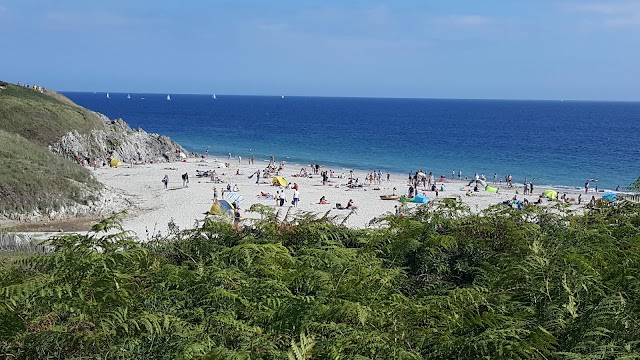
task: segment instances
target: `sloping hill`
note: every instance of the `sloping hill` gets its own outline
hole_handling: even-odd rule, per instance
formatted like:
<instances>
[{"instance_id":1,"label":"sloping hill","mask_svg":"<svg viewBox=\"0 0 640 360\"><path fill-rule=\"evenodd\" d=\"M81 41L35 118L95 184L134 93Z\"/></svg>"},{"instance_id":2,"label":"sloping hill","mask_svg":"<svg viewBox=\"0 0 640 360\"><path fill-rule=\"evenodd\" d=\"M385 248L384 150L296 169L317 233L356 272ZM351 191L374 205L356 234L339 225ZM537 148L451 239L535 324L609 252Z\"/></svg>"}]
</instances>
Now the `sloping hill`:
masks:
<instances>
[{"instance_id":1,"label":"sloping hill","mask_svg":"<svg viewBox=\"0 0 640 360\"><path fill-rule=\"evenodd\" d=\"M12 85L6 84L0 88L0 155L0 217L13 218L36 218L64 208L87 204L96 199L103 185L96 181L88 170L71 161L55 155L48 150L47 146L56 142L65 134L73 130L86 133L101 126L100 118L95 114L70 102L66 102L48 94Z\"/></svg>"},{"instance_id":2,"label":"sloping hill","mask_svg":"<svg viewBox=\"0 0 640 360\"><path fill-rule=\"evenodd\" d=\"M82 134L87 133L102 126L102 122L99 116L93 112L76 105L69 100L54 92L48 91L44 93L30 89L8 84L4 89L0 90L0 129L10 133L18 134L29 140L45 146L54 144L67 133L75 130Z\"/></svg>"}]
</instances>

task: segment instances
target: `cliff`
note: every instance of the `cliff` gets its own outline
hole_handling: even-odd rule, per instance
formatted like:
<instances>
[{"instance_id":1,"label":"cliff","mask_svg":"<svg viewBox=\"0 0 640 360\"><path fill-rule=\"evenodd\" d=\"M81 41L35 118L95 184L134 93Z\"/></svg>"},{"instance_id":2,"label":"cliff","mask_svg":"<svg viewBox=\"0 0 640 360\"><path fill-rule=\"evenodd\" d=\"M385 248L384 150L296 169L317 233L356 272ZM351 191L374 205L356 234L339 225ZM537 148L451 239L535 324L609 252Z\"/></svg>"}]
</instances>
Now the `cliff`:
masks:
<instances>
[{"instance_id":1,"label":"cliff","mask_svg":"<svg viewBox=\"0 0 640 360\"><path fill-rule=\"evenodd\" d=\"M110 120L105 116L81 107L62 95L48 90L37 90L0 82L0 164L0 219L25 220L45 220L98 215L103 216L128 207L128 202L104 187L82 163L89 165L95 160L99 166L108 159L114 156L124 162L164 162L176 159L176 155L186 150L166 136L147 133L141 129L133 130L122 120Z\"/></svg>"}]
</instances>

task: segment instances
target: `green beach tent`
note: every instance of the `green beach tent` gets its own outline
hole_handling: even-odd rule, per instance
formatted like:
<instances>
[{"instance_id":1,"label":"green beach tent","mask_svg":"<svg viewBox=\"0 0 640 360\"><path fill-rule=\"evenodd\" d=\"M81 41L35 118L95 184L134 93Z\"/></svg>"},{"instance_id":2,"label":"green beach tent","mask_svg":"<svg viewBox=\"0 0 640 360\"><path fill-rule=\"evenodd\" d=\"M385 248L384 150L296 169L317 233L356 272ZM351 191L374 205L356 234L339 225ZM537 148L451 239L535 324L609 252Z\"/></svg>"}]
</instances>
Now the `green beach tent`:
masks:
<instances>
[{"instance_id":1,"label":"green beach tent","mask_svg":"<svg viewBox=\"0 0 640 360\"><path fill-rule=\"evenodd\" d=\"M485 188L486 191L489 192L496 193L498 192L498 188L496 187L494 187L487 185Z\"/></svg>"}]
</instances>

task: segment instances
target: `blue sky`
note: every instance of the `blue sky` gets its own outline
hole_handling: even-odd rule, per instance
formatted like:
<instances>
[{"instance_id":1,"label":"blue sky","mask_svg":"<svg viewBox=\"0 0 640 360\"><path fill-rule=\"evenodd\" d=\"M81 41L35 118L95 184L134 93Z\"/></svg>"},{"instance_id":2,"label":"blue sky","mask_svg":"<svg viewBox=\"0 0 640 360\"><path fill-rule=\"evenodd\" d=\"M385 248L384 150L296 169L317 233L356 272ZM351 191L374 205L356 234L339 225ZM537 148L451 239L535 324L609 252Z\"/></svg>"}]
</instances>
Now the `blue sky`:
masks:
<instances>
[{"instance_id":1,"label":"blue sky","mask_svg":"<svg viewBox=\"0 0 640 360\"><path fill-rule=\"evenodd\" d=\"M129 92L404 97L619 100L640 100L640 1L574 1L552 0L522 1L469 0L451 1L253 1L243 0L199 1L120 0L100 1L74 0L0 0L0 80L37 83L60 90Z\"/></svg>"}]
</instances>

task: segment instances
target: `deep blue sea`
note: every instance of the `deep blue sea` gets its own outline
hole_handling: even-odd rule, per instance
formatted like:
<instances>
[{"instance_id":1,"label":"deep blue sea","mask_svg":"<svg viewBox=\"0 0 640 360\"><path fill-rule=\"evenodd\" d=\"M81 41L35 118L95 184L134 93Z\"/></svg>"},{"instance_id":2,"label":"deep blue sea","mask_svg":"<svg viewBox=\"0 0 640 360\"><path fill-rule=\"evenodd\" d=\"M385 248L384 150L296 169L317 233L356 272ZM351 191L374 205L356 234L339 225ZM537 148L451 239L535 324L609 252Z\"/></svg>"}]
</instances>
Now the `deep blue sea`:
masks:
<instances>
[{"instance_id":1,"label":"deep blue sea","mask_svg":"<svg viewBox=\"0 0 640 360\"><path fill-rule=\"evenodd\" d=\"M272 153L279 160L302 165L318 162L340 173L349 169L388 171L407 174L420 168L450 177L452 170L462 170L463 177L484 172L489 179L512 174L515 182L534 179L538 185L582 187L587 178L599 179L599 188L624 187L640 176L640 102L605 102L414 99L303 97L233 96L189 95L171 94L171 101L166 101L166 94L132 94L129 100L126 93L110 93L110 99L103 93L64 92L68 97L78 104L113 118L122 118L134 128L140 127L149 132L157 132L171 137L190 151L202 153L209 147L210 154L240 155L245 159L252 155L258 160L268 159Z\"/></svg>"}]
</instances>

